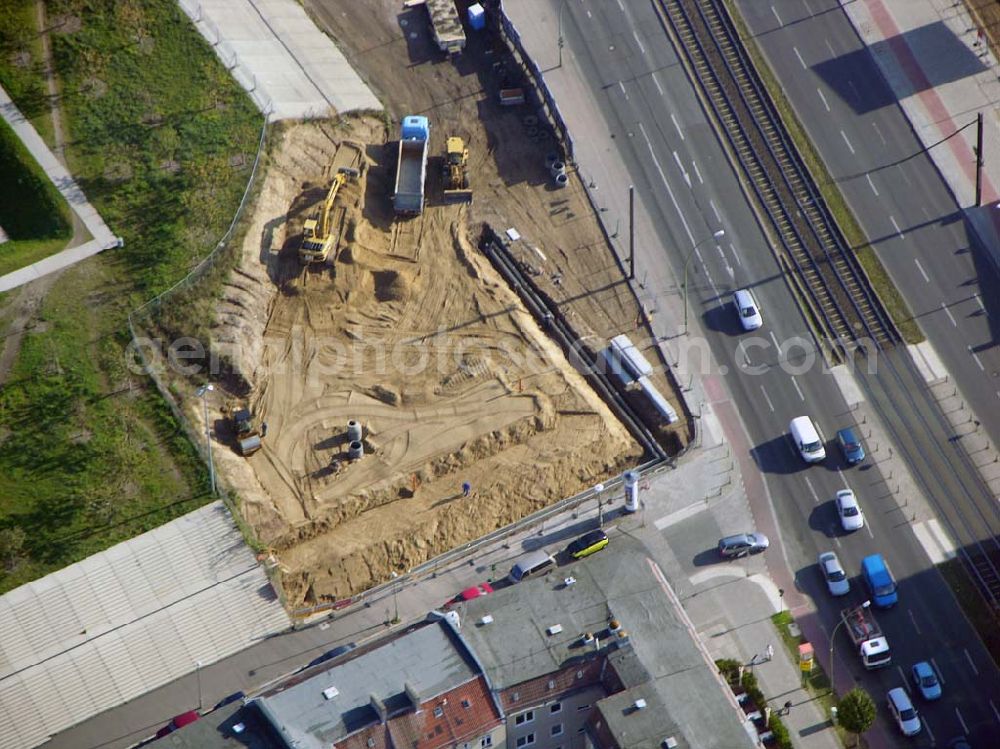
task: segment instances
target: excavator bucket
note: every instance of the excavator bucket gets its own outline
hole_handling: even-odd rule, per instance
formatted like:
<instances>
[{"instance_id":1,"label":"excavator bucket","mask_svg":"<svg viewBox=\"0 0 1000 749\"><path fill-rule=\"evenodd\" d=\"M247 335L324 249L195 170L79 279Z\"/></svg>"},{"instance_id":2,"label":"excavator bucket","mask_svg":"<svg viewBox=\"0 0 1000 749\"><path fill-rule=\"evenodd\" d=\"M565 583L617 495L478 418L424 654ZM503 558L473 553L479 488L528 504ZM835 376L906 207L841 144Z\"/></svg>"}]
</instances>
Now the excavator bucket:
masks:
<instances>
[{"instance_id":1,"label":"excavator bucket","mask_svg":"<svg viewBox=\"0 0 1000 749\"><path fill-rule=\"evenodd\" d=\"M446 203L471 202L473 197L473 193L469 186L468 169L468 159L469 153L462 139L456 136L447 137L444 170L444 199Z\"/></svg>"}]
</instances>

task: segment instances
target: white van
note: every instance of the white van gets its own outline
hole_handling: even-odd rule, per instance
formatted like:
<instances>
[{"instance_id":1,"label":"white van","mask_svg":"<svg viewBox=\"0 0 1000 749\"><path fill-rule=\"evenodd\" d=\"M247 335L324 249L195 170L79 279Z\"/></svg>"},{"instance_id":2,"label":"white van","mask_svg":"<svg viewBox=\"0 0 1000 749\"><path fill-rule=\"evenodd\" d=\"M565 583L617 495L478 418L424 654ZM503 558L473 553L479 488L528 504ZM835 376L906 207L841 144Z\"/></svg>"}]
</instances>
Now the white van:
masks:
<instances>
[{"instance_id":1,"label":"white van","mask_svg":"<svg viewBox=\"0 0 1000 749\"><path fill-rule=\"evenodd\" d=\"M794 418L790 423L789 431L795 447L802 459L808 463L815 463L825 460L826 454L824 445L814 424L808 415Z\"/></svg>"},{"instance_id":2,"label":"white van","mask_svg":"<svg viewBox=\"0 0 1000 749\"><path fill-rule=\"evenodd\" d=\"M508 578L511 583L517 583L527 578L546 572L555 565L555 559L549 554L543 550L538 550L524 555L516 560L512 567Z\"/></svg>"}]
</instances>

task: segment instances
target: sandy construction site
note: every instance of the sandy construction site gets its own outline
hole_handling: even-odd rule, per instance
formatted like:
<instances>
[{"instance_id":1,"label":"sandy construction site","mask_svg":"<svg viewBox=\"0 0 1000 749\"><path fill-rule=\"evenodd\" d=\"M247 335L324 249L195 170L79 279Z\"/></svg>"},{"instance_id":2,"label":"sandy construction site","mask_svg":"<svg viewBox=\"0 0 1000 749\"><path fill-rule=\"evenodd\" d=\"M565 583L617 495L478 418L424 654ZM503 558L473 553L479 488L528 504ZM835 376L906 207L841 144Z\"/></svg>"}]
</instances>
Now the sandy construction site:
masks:
<instances>
[{"instance_id":1,"label":"sandy construction site","mask_svg":"<svg viewBox=\"0 0 1000 749\"><path fill-rule=\"evenodd\" d=\"M633 466L642 450L525 310L469 237L469 206L440 204L440 179L432 164L428 175L429 199L423 217L394 221L391 204L394 145L380 120L370 118L291 126L275 148L243 251L243 262L228 288L216 336L242 353L235 363L249 386L251 408L269 426L261 450L247 459L237 456L223 422L215 430L230 448L216 451L220 470L240 497L244 516L280 560L289 605L335 600L363 590L455 546L471 540ZM326 193L338 142L349 138L369 144L360 179L347 183L338 196L344 227L334 263L302 270L297 254L302 222ZM346 428L350 419L365 426L365 458L348 460Z\"/></svg>"}]
</instances>

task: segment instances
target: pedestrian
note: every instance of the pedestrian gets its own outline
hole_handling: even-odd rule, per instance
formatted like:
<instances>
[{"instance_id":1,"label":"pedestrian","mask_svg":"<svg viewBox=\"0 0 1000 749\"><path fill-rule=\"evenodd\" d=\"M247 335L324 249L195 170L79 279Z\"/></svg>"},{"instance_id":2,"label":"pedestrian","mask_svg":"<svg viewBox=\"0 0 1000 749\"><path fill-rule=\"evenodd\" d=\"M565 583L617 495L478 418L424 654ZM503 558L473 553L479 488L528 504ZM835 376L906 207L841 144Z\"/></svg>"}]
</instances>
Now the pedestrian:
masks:
<instances>
[{"instance_id":1,"label":"pedestrian","mask_svg":"<svg viewBox=\"0 0 1000 749\"><path fill-rule=\"evenodd\" d=\"M783 708L783 715L789 715L792 707L792 702L789 700L784 703Z\"/></svg>"},{"instance_id":2,"label":"pedestrian","mask_svg":"<svg viewBox=\"0 0 1000 749\"><path fill-rule=\"evenodd\" d=\"M767 656L767 660L770 661L773 657L774 651L773 644L768 644L766 652Z\"/></svg>"},{"instance_id":3,"label":"pedestrian","mask_svg":"<svg viewBox=\"0 0 1000 749\"><path fill-rule=\"evenodd\" d=\"M462 487L463 497L470 497L472 487L470 482L466 481L467 482L463 482Z\"/></svg>"}]
</instances>

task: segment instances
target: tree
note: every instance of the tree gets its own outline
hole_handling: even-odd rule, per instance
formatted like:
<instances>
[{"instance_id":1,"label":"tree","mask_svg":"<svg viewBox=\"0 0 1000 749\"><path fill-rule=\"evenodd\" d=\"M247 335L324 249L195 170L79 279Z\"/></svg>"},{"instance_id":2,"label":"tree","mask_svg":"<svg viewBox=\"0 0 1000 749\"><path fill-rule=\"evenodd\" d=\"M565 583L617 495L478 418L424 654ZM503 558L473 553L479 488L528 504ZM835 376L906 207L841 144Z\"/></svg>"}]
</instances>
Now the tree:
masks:
<instances>
[{"instance_id":1,"label":"tree","mask_svg":"<svg viewBox=\"0 0 1000 749\"><path fill-rule=\"evenodd\" d=\"M876 706L870 695L863 689L856 687L844 695L838 706L838 722L848 731L856 735L856 739L862 733L869 729L874 722L876 715Z\"/></svg>"}]
</instances>

